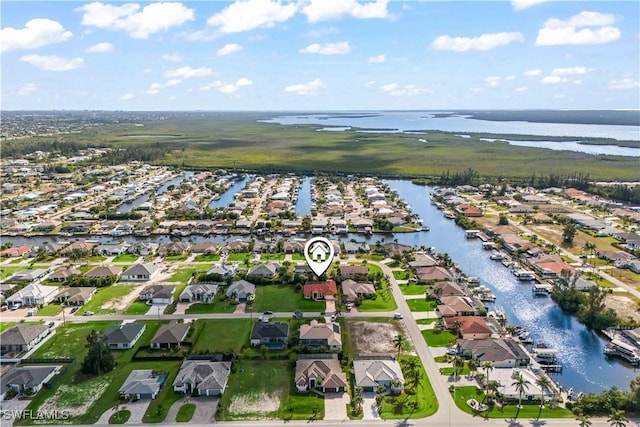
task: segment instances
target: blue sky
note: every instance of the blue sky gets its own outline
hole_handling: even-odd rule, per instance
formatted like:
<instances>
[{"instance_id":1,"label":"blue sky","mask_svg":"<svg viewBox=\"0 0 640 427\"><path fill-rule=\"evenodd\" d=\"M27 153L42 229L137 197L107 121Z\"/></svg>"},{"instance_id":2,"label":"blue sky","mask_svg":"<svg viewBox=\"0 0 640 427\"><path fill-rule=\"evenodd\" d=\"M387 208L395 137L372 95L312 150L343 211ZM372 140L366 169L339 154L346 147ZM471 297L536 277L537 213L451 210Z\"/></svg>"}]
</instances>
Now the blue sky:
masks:
<instances>
[{"instance_id":1,"label":"blue sky","mask_svg":"<svg viewBox=\"0 0 640 427\"><path fill-rule=\"evenodd\" d=\"M2 109L242 110L476 109L565 108L640 109L640 2L586 1L547 2L542 0L472 2L317 0L282 1L270 0L241 0L237 1L153 2L2 1L0 42Z\"/></svg>"}]
</instances>

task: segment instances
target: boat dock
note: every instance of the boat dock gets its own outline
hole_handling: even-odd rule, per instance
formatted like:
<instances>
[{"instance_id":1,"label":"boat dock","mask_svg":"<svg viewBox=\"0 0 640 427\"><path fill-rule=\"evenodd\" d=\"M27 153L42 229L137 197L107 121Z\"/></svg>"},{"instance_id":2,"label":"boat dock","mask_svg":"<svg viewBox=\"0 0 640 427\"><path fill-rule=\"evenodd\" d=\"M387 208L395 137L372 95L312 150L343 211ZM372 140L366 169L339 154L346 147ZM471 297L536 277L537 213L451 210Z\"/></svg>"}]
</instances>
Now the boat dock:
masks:
<instances>
[{"instance_id":1,"label":"boat dock","mask_svg":"<svg viewBox=\"0 0 640 427\"><path fill-rule=\"evenodd\" d=\"M546 283L537 283L532 287L532 291L533 295L538 296L546 296L552 293L553 285Z\"/></svg>"}]
</instances>

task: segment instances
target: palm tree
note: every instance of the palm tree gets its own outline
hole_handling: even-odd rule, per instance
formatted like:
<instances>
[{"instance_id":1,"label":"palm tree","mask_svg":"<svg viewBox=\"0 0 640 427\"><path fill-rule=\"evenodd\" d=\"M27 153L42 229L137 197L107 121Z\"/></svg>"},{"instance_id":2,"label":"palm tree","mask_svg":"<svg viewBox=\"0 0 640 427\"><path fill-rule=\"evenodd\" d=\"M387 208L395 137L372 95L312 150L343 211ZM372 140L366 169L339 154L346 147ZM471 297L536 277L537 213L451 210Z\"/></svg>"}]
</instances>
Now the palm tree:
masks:
<instances>
[{"instance_id":1,"label":"palm tree","mask_svg":"<svg viewBox=\"0 0 640 427\"><path fill-rule=\"evenodd\" d=\"M360 387L356 387L354 391L354 394L351 401L352 408L355 412L359 412L362 410L362 406L364 402L363 395L363 389Z\"/></svg>"},{"instance_id":2,"label":"palm tree","mask_svg":"<svg viewBox=\"0 0 640 427\"><path fill-rule=\"evenodd\" d=\"M527 391L530 384L530 382L521 375L523 374L517 374L515 380L512 384L515 388L519 395L519 399L518 408L519 409L523 408L521 403L523 394Z\"/></svg>"},{"instance_id":3,"label":"palm tree","mask_svg":"<svg viewBox=\"0 0 640 427\"><path fill-rule=\"evenodd\" d=\"M486 361L482 366L483 370L485 371L486 381L487 387L489 384L489 372L493 370L494 369L492 364L490 361Z\"/></svg>"},{"instance_id":4,"label":"palm tree","mask_svg":"<svg viewBox=\"0 0 640 427\"><path fill-rule=\"evenodd\" d=\"M629 421L622 410L617 410L613 409L608 419L609 424L613 427L626 427L626 423Z\"/></svg>"},{"instance_id":5,"label":"palm tree","mask_svg":"<svg viewBox=\"0 0 640 427\"><path fill-rule=\"evenodd\" d=\"M477 372L478 364L478 363L475 359L471 359L467 362L470 372Z\"/></svg>"},{"instance_id":6,"label":"palm tree","mask_svg":"<svg viewBox=\"0 0 640 427\"><path fill-rule=\"evenodd\" d=\"M407 343L406 339L402 334L398 334L394 339L393 342L398 351L397 356L397 360L399 360L400 352L405 344Z\"/></svg>"},{"instance_id":7,"label":"palm tree","mask_svg":"<svg viewBox=\"0 0 640 427\"><path fill-rule=\"evenodd\" d=\"M536 386L540 387L541 393L541 402L540 406L543 407L544 405L544 393L549 390L551 386L551 382L549 378L545 375L541 375L536 381Z\"/></svg>"},{"instance_id":8,"label":"palm tree","mask_svg":"<svg viewBox=\"0 0 640 427\"><path fill-rule=\"evenodd\" d=\"M583 414L581 414L575 419L578 420L580 422L579 427L588 427L592 425L592 423L588 416Z\"/></svg>"}]
</instances>

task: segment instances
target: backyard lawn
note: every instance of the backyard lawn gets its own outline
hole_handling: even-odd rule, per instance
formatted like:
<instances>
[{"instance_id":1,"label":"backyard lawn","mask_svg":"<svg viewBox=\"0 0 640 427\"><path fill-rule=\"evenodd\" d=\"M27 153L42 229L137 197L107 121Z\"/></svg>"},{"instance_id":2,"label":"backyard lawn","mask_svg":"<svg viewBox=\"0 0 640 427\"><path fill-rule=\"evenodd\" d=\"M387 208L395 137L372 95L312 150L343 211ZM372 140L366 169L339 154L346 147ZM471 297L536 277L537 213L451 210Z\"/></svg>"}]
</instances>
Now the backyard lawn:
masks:
<instances>
[{"instance_id":1,"label":"backyard lawn","mask_svg":"<svg viewBox=\"0 0 640 427\"><path fill-rule=\"evenodd\" d=\"M253 323L250 319L234 319L228 320L197 320L194 335L195 342L193 348L193 353L204 352L224 352L228 351L239 352L242 346L249 344L249 337Z\"/></svg>"},{"instance_id":2,"label":"backyard lawn","mask_svg":"<svg viewBox=\"0 0 640 427\"><path fill-rule=\"evenodd\" d=\"M415 299L410 299L406 301L411 311L420 312L435 311L437 307L437 303L435 300Z\"/></svg>"},{"instance_id":3,"label":"backyard lawn","mask_svg":"<svg viewBox=\"0 0 640 427\"><path fill-rule=\"evenodd\" d=\"M127 262L130 263L135 263L140 257L139 255L129 254L121 254L117 256L113 259L114 264L115 263Z\"/></svg>"},{"instance_id":4,"label":"backyard lawn","mask_svg":"<svg viewBox=\"0 0 640 427\"><path fill-rule=\"evenodd\" d=\"M215 262L220 260L220 254L200 254L196 256L195 255L194 260L196 262Z\"/></svg>"},{"instance_id":5,"label":"backyard lawn","mask_svg":"<svg viewBox=\"0 0 640 427\"><path fill-rule=\"evenodd\" d=\"M428 346L433 347L447 347L456 341L456 336L448 331L444 331L439 329L428 329L421 332Z\"/></svg>"},{"instance_id":6,"label":"backyard lawn","mask_svg":"<svg viewBox=\"0 0 640 427\"><path fill-rule=\"evenodd\" d=\"M493 406L488 411L480 413L474 411L466 402L470 399L474 399L482 403L485 398L484 391L474 386L465 386L463 387L455 387L452 395L457 406L462 410L470 414L476 414L480 417L514 419L514 417L524 420L530 420L538 418L572 418L576 416L569 410L559 407L551 409L547 406L541 409L539 405L539 400L532 403L523 401L522 409L518 410L517 405L517 401L511 401L503 407Z\"/></svg>"},{"instance_id":7,"label":"backyard lawn","mask_svg":"<svg viewBox=\"0 0 640 427\"><path fill-rule=\"evenodd\" d=\"M387 290L378 290L376 293L376 299L363 298L361 305L357 307L358 311L391 311L396 309L397 305L391 293Z\"/></svg>"},{"instance_id":8,"label":"backyard lawn","mask_svg":"<svg viewBox=\"0 0 640 427\"><path fill-rule=\"evenodd\" d=\"M97 314L112 314L117 312L116 305L117 307L119 301L128 295L137 286L133 285L112 285L98 289L95 295L83 306L74 314L77 316L82 315L87 311L91 311ZM108 302L109 306L103 308Z\"/></svg>"},{"instance_id":9,"label":"backyard lawn","mask_svg":"<svg viewBox=\"0 0 640 427\"><path fill-rule=\"evenodd\" d=\"M297 291L294 287L283 285L267 285L265 286L257 286L254 304L255 312L260 313L264 311L269 310L276 312L293 312L299 309L303 311L317 312L321 312L325 310L325 302L309 300L304 298L301 291Z\"/></svg>"}]
</instances>

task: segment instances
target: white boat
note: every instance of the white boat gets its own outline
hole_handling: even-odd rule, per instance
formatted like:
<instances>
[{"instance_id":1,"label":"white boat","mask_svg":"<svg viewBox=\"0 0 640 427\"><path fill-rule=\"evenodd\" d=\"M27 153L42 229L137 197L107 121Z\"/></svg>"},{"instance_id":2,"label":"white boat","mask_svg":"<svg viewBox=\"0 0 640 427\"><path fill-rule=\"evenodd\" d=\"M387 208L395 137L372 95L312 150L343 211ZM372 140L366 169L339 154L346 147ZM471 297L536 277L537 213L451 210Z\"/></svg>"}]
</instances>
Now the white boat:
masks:
<instances>
[{"instance_id":1,"label":"white boat","mask_svg":"<svg viewBox=\"0 0 640 427\"><path fill-rule=\"evenodd\" d=\"M530 281L535 280L535 273L531 271L527 270L513 270L513 274L517 277L518 280L523 281Z\"/></svg>"},{"instance_id":2,"label":"white boat","mask_svg":"<svg viewBox=\"0 0 640 427\"><path fill-rule=\"evenodd\" d=\"M503 253L499 251L493 251L490 256L490 259L500 261L506 259L506 255Z\"/></svg>"}]
</instances>

